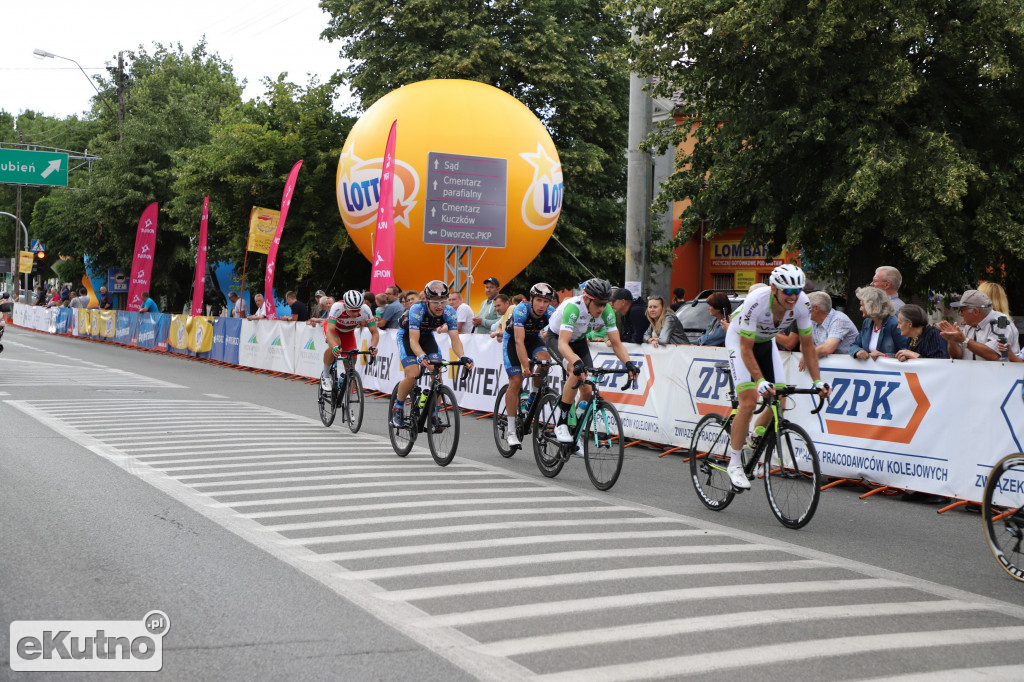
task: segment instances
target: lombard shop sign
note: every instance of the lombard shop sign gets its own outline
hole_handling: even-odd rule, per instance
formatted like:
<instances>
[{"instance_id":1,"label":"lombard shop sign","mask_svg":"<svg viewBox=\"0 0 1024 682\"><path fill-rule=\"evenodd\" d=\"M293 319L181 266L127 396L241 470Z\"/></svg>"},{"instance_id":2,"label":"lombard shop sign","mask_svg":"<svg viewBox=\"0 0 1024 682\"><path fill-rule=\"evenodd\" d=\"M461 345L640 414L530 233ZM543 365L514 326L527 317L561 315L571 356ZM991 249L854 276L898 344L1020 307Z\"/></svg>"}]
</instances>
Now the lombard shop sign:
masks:
<instances>
[{"instance_id":1,"label":"lombard shop sign","mask_svg":"<svg viewBox=\"0 0 1024 682\"><path fill-rule=\"evenodd\" d=\"M778 256L773 256L769 251L767 246L744 244L739 241L714 241L709 244L712 248L711 257L711 265L717 267L767 267L779 264Z\"/></svg>"}]
</instances>

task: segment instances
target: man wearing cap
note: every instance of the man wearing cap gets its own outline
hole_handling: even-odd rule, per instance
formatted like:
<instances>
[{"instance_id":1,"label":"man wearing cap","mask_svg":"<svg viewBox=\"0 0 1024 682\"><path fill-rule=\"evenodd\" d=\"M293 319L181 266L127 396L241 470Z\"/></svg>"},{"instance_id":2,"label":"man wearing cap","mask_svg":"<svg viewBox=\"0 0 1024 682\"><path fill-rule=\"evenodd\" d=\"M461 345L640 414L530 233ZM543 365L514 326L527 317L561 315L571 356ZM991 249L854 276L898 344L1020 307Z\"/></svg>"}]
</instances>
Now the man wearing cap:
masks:
<instances>
[{"instance_id":1,"label":"man wearing cap","mask_svg":"<svg viewBox=\"0 0 1024 682\"><path fill-rule=\"evenodd\" d=\"M622 342L637 343L643 343L643 335L649 325L645 315L646 305L642 298L635 299L628 289L622 287L614 290L610 299L610 303L618 318L618 326Z\"/></svg>"},{"instance_id":2,"label":"man wearing cap","mask_svg":"<svg viewBox=\"0 0 1024 682\"><path fill-rule=\"evenodd\" d=\"M990 299L979 290L966 290L957 303L950 304L952 308L958 309L965 325L962 329L960 325L943 320L937 325L941 335L947 342L950 359L979 360L1000 360L999 344L1001 335L1007 340L1010 354L1016 354L1019 350L1018 332L1009 317L993 310Z\"/></svg>"},{"instance_id":3,"label":"man wearing cap","mask_svg":"<svg viewBox=\"0 0 1024 682\"><path fill-rule=\"evenodd\" d=\"M489 277L484 281L485 291L487 298L482 304L478 313L472 320L473 325L475 325L475 333L489 334L492 326L499 321L501 316L496 310L494 304L494 298L498 294L500 287L499 281L494 277Z\"/></svg>"},{"instance_id":4,"label":"man wearing cap","mask_svg":"<svg viewBox=\"0 0 1024 682\"><path fill-rule=\"evenodd\" d=\"M310 326L315 326L324 322L329 316L329 312L335 301L332 297L327 296L323 290L317 290L314 296L316 302L311 312L311 316L305 323Z\"/></svg>"}]
</instances>

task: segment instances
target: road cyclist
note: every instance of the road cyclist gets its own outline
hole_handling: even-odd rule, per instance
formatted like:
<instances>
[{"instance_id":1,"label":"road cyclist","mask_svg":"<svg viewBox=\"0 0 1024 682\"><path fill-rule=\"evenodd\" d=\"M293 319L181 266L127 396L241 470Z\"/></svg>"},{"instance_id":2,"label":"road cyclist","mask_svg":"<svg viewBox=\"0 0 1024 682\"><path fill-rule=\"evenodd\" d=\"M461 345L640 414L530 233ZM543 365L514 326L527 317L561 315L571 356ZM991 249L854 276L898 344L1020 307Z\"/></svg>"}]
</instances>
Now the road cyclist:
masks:
<instances>
[{"instance_id":1,"label":"road cyclist","mask_svg":"<svg viewBox=\"0 0 1024 682\"><path fill-rule=\"evenodd\" d=\"M533 378L535 387L539 388L542 376L531 369L532 361L551 361L551 356L546 347L540 333L548 324L556 310L551 304L555 294L550 284L540 282L531 287L528 300L520 302L512 312L511 321L503 335L502 348L504 367L509 379L506 394L506 415L516 415L521 400L529 400L530 392L524 389L524 378ZM511 447L520 447L522 443L514 425L506 432L506 442Z\"/></svg>"},{"instance_id":2,"label":"road cyclist","mask_svg":"<svg viewBox=\"0 0 1024 682\"><path fill-rule=\"evenodd\" d=\"M324 367L321 375L320 386L322 392L331 393L333 389L332 384L331 369L336 359L347 352L356 350L356 340L355 329L363 327L368 328L371 334L371 344L369 350L372 356L376 356L379 334L374 315L364 303L362 293L356 290L350 290L345 293L341 300L333 304L323 327L328 347L323 356Z\"/></svg>"},{"instance_id":3,"label":"road cyclist","mask_svg":"<svg viewBox=\"0 0 1024 682\"><path fill-rule=\"evenodd\" d=\"M557 440L564 444L572 443L574 439L569 427L575 426L576 408L573 404L578 390L582 385L579 408L584 414L592 396L592 384L586 382L586 368L593 365L587 338L588 332L606 331L606 337L615 355L623 364L633 382L639 373L639 367L629 359L629 355L621 340L616 324L615 314L608 302L611 295L611 285L605 280L593 278L583 283L582 294L565 299L552 314L546 331L545 344L553 358L561 363L567 379L563 388L554 430ZM568 380L570 374L576 377L576 381Z\"/></svg>"},{"instance_id":4,"label":"road cyclist","mask_svg":"<svg viewBox=\"0 0 1024 682\"><path fill-rule=\"evenodd\" d=\"M769 286L757 289L745 299L742 309L732 321L726 334L725 346L728 350L730 370L735 384L738 402L737 412L733 420L730 438L728 473L732 484L738 491L750 489L750 483L742 461L743 444L748 441L748 430L758 398L776 393L776 386L785 386L785 376L778 348L774 342L774 336L795 322L799 333L800 348L815 389L825 398L829 395L829 386L821 381L818 360L813 341L809 299L803 291L806 281L804 272L796 265L784 264L776 267L769 276ZM757 420L754 435L749 438L750 450L757 450L757 439L773 416L772 411L766 409Z\"/></svg>"},{"instance_id":5,"label":"road cyclist","mask_svg":"<svg viewBox=\"0 0 1024 682\"><path fill-rule=\"evenodd\" d=\"M437 330L446 324L453 352L460 357L460 363L469 369L473 367L473 360L465 355L463 345L458 333L458 322L455 309L448 305L449 287L441 280L433 280L426 285L423 291L423 300L414 304L402 315L396 340L405 377L398 382L392 412L389 418L392 428L401 429L406 427L403 411L406 399L420 375L420 367L426 368L442 360L435 336Z\"/></svg>"}]
</instances>

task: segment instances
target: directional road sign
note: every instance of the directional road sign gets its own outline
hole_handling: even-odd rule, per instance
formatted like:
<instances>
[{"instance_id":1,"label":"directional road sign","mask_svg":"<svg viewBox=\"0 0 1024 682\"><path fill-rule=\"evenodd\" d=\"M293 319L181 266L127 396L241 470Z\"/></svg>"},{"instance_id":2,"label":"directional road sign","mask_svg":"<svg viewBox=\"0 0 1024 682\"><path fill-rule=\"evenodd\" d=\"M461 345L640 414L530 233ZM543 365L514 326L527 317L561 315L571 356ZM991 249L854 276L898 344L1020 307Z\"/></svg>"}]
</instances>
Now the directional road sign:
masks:
<instances>
[{"instance_id":1,"label":"directional road sign","mask_svg":"<svg viewBox=\"0 0 1024 682\"><path fill-rule=\"evenodd\" d=\"M471 156L439 152L428 152L427 188L423 240L424 244L437 244L504 248L506 243L507 177L507 159Z\"/></svg>"},{"instance_id":2,"label":"directional road sign","mask_svg":"<svg viewBox=\"0 0 1024 682\"><path fill-rule=\"evenodd\" d=\"M64 153L47 152L5 148L0 148L0 183L29 185L68 186L68 155Z\"/></svg>"}]
</instances>

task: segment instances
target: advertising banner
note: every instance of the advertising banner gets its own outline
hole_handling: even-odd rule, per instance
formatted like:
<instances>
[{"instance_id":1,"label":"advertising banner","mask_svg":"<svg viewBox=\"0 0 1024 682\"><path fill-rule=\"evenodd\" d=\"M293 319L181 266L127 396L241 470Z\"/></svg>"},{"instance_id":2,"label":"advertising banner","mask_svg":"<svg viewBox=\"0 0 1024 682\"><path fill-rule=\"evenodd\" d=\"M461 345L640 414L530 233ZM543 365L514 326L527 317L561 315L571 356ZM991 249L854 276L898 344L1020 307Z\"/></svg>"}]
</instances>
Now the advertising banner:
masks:
<instances>
[{"instance_id":1,"label":"advertising banner","mask_svg":"<svg viewBox=\"0 0 1024 682\"><path fill-rule=\"evenodd\" d=\"M277 226L280 221L280 211L258 207L253 207L250 214L249 233L247 245L247 250L268 255Z\"/></svg>"},{"instance_id":2,"label":"advertising banner","mask_svg":"<svg viewBox=\"0 0 1024 682\"><path fill-rule=\"evenodd\" d=\"M190 354L188 340L193 317L182 314L171 315L168 333L168 350L173 353L188 355Z\"/></svg>"},{"instance_id":3,"label":"advertising banner","mask_svg":"<svg viewBox=\"0 0 1024 682\"><path fill-rule=\"evenodd\" d=\"M66 334L71 333L74 322L73 313L72 309L60 307L55 309L56 313L53 333L62 334Z\"/></svg>"},{"instance_id":4,"label":"advertising banner","mask_svg":"<svg viewBox=\"0 0 1024 682\"><path fill-rule=\"evenodd\" d=\"M214 337L214 318L205 316L192 317L192 324L188 332L188 347L191 353L207 358L212 349Z\"/></svg>"},{"instance_id":5,"label":"advertising banner","mask_svg":"<svg viewBox=\"0 0 1024 682\"><path fill-rule=\"evenodd\" d=\"M115 342L123 345L134 346L138 346L138 321L139 313L132 312L118 311L116 315L115 332Z\"/></svg>"},{"instance_id":6,"label":"advertising banner","mask_svg":"<svg viewBox=\"0 0 1024 682\"><path fill-rule=\"evenodd\" d=\"M199 316L203 314L204 291L206 267L207 245L207 230L209 211L209 196L205 196L203 205L197 253L197 262L192 295L192 316Z\"/></svg>"},{"instance_id":7,"label":"advertising banner","mask_svg":"<svg viewBox=\"0 0 1024 682\"><path fill-rule=\"evenodd\" d=\"M113 341L115 337L116 329L116 321L117 313L112 310L98 310L94 312L94 317L97 322L98 330L94 333L104 340Z\"/></svg>"},{"instance_id":8,"label":"advertising banner","mask_svg":"<svg viewBox=\"0 0 1024 682\"><path fill-rule=\"evenodd\" d=\"M273 282L277 256L280 240L294 192L298 174L302 164L302 159L295 163L288 176L283 192L280 218L267 257L267 262L265 276L265 298L266 320L277 320L276 305L273 296Z\"/></svg>"},{"instance_id":9,"label":"advertising banner","mask_svg":"<svg viewBox=\"0 0 1024 682\"><path fill-rule=\"evenodd\" d=\"M372 262L370 291L377 293L384 292L386 288L394 284L394 272L395 236L393 219L394 211L393 200L397 119L392 124L386 143L380 183L380 191L374 243L374 252Z\"/></svg>"},{"instance_id":10,"label":"advertising banner","mask_svg":"<svg viewBox=\"0 0 1024 682\"><path fill-rule=\"evenodd\" d=\"M272 320L241 320L241 342L239 346L239 355L238 364L261 369L290 373L294 372L293 360L294 354L293 343L295 336L295 323Z\"/></svg>"},{"instance_id":11,"label":"advertising banner","mask_svg":"<svg viewBox=\"0 0 1024 682\"><path fill-rule=\"evenodd\" d=\"M209 357L214 360L235 364L239 364L239 351L242 320L235 318L215 318L213 332L213 339Z\"/></svg>"},{"instance_id":12,"label":"advertising banner","mask_svg":"<svg viewBox=\"0 0 1024 682\"><path fill-rule=\"evenodd\" d=\"M155 201L145 209L139 221L136 238L132 267L130 271L129 287L127 299L126 310L130 312L138 312L144 300L141 294L149 291L155 247L158 211L158 206Z\"/></svg>"},{"instance_id":13,"label":"advertising banner","mask_svg":"<svg viewBox=\"0 0 1024 682\"><path fill-rule=\"evenodd\" d=\"M167 350L171 316L167 314L160 314L140 313L139 317L138 330L138 346L158 350Z\"/></svg>"},{"instance_id":14,"label":"advertising banner","mask_svg":"<svg viewBox=\"0 0 1024 682\"><path fill-rule=\"evenodd\" d=\"M34 253L30 251L19 251L19 273L30 273L32 269L34 258Z\"/></svg>"}]
</instances>

